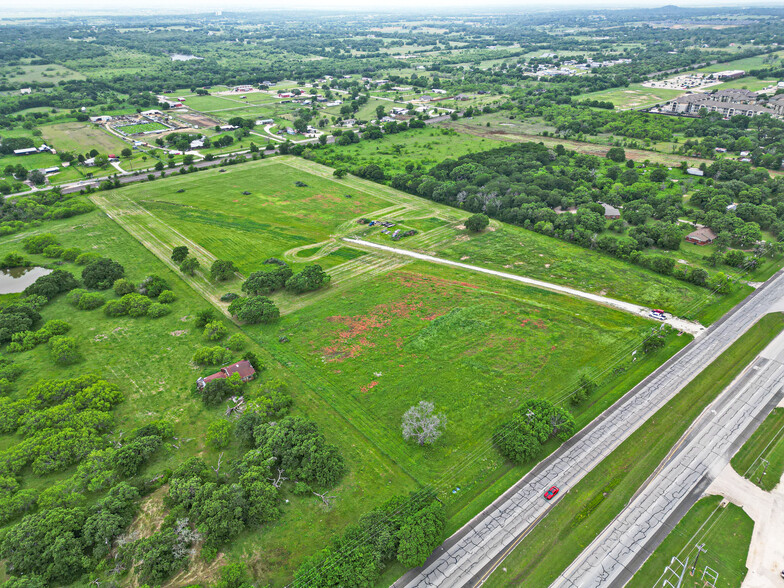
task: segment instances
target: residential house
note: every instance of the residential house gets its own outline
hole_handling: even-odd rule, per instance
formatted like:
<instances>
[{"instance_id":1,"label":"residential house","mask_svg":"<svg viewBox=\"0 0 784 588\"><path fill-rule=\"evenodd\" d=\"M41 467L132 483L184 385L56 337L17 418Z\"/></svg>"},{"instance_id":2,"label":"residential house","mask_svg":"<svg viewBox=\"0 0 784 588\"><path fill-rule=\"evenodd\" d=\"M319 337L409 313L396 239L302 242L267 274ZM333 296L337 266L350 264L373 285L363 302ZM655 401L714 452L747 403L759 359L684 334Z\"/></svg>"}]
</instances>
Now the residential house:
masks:
<instances>
[{"instance_id":1,"label":"residential house","mask_svg":"<svg viewBox=\"0 0 784 588\"><path fill-rule=\"evenodd\" d=\"M701 227L686 236L685 241L698 245L707 245L713 242L716 238L716 234L708 227Z\"/></svg>"},{"instance_id":2,"label":"residential house","mask_svg":"<svg viewBox=\"0 0 784 588\"><path fill-rule=\"evenodd\" d=\"M620 210L606 203L600 203L604 209L604 215L606 219L620 219L621 215Z\"/></svg>"},{"instance_id":3,"label":"residential house","mask_svg":"<svg viewBox=\"0 0 784 588\"><path fill-rule=\"evenodd\" d=\"M248 360L242 360L234 364L221 368L218 372L202 378L198 378L197 383L197 388L202 389L210 382L219 379L227 379L237 372L242 382L247 382L255 378L256 371Z\"/></svg>"}]
</instances>

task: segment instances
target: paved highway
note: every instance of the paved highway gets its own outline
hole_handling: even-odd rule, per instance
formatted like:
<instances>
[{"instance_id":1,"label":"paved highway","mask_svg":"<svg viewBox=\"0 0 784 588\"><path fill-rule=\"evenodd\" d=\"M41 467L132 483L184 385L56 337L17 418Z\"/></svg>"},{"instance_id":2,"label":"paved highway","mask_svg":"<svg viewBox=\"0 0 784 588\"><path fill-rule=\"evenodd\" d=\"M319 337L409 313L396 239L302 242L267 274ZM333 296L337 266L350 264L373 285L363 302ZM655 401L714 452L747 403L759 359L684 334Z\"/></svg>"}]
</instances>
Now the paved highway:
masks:
<instances>
[{"instance_id":1,"label":"paved highway","mask_svg":"<svg viewBox=\"0 0 784 588\"><path fill-rule=\"evenodd\" d=\"M665 462L631 502L561 575L553 584L553 588L601 587L622 586L628 581L728 463L736 451L778 403L784 391L784 338L780 335L771 347L775 351L766 358L764 352L711 405L694 424Z\"/></svg>"},{"instance_id":2,"label":"paved highway","mask_svg":"<svg viewBox=\"0 0 784 588\"><path fill-rule=\"evenodd\" d=\"M476 586L481 584L521 537L526 535L555 504L545 501L542 496L544 489L557 484L563 493L573 487L594 467L676 394L761 317L774 309L784 298L784 272L779 272L723 318L697 338L531 471L507 492L445 542L422 567L411 571L394 585L407 588Z\"/></svg>"}]
</instances>

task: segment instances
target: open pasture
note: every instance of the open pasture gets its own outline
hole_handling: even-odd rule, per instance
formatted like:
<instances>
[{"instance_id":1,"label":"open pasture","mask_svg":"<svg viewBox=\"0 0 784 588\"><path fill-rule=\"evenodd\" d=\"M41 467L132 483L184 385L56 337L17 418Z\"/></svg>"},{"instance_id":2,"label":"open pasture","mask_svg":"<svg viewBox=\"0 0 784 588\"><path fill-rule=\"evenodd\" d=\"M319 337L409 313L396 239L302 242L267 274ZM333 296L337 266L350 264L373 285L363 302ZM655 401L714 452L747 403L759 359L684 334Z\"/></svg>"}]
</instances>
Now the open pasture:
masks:
<instances>
[{"instance_id":1,"label":"open pasture","mask_svg":"<svg viewBox=\"0 0 784 588\"><path fill-rule=\"evenodd\" d=\"M102 153L118 153L129 145L117 137L92 124L84 122L69 122L42 126L41 131L46 142L58 150L79 153L85 153L95 148Z\"/></svg>"}]
</instances>

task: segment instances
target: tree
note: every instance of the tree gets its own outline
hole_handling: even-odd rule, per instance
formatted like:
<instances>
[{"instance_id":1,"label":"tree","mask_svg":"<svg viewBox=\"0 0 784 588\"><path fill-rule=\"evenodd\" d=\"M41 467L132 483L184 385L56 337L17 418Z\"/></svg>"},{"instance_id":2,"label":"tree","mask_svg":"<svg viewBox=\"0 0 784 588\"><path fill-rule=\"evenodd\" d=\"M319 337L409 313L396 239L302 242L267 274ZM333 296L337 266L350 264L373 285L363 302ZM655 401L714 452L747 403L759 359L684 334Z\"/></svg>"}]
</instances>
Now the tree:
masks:
<instances>
[{"instance_id":1,"label":"tree","mask_svg":"<svg viewBox=\"0 0 784 588\"><path fill-rule=\"evenodd\" d=\"M123 277L124 273L124 267L120 264L108 258L101 258L87 265L82 272L82 279L84 283L88 288L100 290L111 288L115 281Z\"/></svg>"},{"instance_id":2,"label":"tree","mask_svg":"<svg viewBox=\"0 0 784 588\"><path fill-rule=\"evenodd\" d=\"M413 406L403 415L402 422L402 433L405 440L415 439L420 446L427 444L431 444L440 437L446 424L446 418L443 413L437 414L434 412L435 408L433 403L425 401L420 401L418 405Z\"/></svg>"},{"instance_id":3,"label":"tree","mask_svg":"<svg viewBox=\"0 0 784 588\"><path fill-rule=\"evenodd\" d=\"M41 170L36 169L29 172L28 176L28 180L34 184L39 185L46 183L46 177Z\"/></svg>"},{"instance_id":4,"label":"tree","mask_svg":"<svg viewBox=\"0 0 784 588\"><path fill-rule=\"evenodd\" d=\"M171 289L167 281L159 276L153 274L146 277L140 284L138 288L139 293L150 298L155 298L159 296L161 292Z\"/></svg>"},{"instance_id":5,"label":"tree","mask_svg":"<svg viewBox=\"0 0 784 588\"><path fill-rule=\"evenodd\" d=\"M210 276L215 281L225 281L233 277L238 270L232 261L216 259L213 263L210 269Z\"/></svg>"},{"instance_id":6,"label":"tree","mask_svg":"<svg viewBox=\"0 0 784 588\"><path fill-rule=\"evenodd\" d=\"M189 254L189 250L187 246L178 246L173 248L171 257L172 261L177 264L181 264L186 258Z\"/></svg>"},{"instance_id":7,"label":"tree","mask_svg":"<svg viewBox=\"0 0 784 588\"><path fill-rule=\"evenodd\" d=\"M180 265L180 270L184 273L190 275L194 275L196 271L200 268L200 264L198 260L194 257L187 257Z\"/></svg>"},{"instance_id":8,"label":"tree","mask_svg":"<svg viewBox=\"0 0 784 588\"><path fill-rule=\"evenodd\" d=\"M133 153L131 149L127 147L126 147L121 150L121 156L126 158L131 157Z\"/></svg>"},{"instance_id":9,"label":"tree","mask_svg":"<svg viewBox=\"0 0 784 588\"><path fill-rule=\"evenodd\" d=\"M237 317L243 322L249 324L265 324L273 322L280 317L280 311L271 299L261 296L255 296L245 299L245 302L237 313Z\"/></svg>"},{"instance_id":10,"label":"tree","mask_svg":"<svg viewBox=\"0 0 784 588\"><path fill-rule=\"evenodd\" d=\"M221 339L227 334L228 330L222 321L212 321L207 324L204 329L203 335L207 340L212 341L216 341Z\"/></svg>"},{"instance_id":11,"label":"tree","mask_svg":"<svg viewBox=\"0 0 784 588\"><path fill-rule=\"evenodd\" d=\"M606 154L606 158L618 163L623 163L626 159L625 150L621 147L611 147Z\"/></svg>"},{"instance_id":12,"label":"tree","mask_svg":"<svg viewBox=\"0 0 784 588\"><path fill-rule=\"evenodd\" d=\"M219 420L212 423L208 426L206 441L209 446L215 449L222 449L228 446L231 439L233 427L231 422L226 420Z\"/></svg>"},{"instance_id":13,"label":"tree","mask_svg":"<svg viewBox=\"0 0 784 588\"><path fill-rule=\"evenodd\" d=\"M320 265L316 264L305 268L300 272L290 277L285 283L285 288L297 294L306 292L316 290L327 284L331 280L331 276L326 273Z\"/></svg>"},{"instance_id":14,"label":"tree","mask_svg":"<svg viewBox=\"0 0 784 588\"><path fill-rule=\"evenodd\" d=\"M473 232L479 232L485 229L489 224L489 218L484 214L479 213L471 216L465 222L465 227L469 230Z\"/></svg>"},{"instance_id":15,"label":"tree","mask_svg":"<svg viewBox=\"0 0 784 588\"><path fill-rule=\"evenodd\" d=\"M416 567L422 565L440 543L445 524L445 516L442 504L435 502L408 518L399 530L399 545L396 558L404 565L408 567Z\"/></svg>"},{"instance_id":16,"label":"tree","mask_svg":"<svg viewBox=\"0 0 784 588\"><path fill-rule=\"evenodd\" d=\"M241 286L242 291L255 296L269 294L284 287L287 283L287 281L292 275L292 271L285 263L284 264L252 273Z\"/></svg>"}]
</instances>

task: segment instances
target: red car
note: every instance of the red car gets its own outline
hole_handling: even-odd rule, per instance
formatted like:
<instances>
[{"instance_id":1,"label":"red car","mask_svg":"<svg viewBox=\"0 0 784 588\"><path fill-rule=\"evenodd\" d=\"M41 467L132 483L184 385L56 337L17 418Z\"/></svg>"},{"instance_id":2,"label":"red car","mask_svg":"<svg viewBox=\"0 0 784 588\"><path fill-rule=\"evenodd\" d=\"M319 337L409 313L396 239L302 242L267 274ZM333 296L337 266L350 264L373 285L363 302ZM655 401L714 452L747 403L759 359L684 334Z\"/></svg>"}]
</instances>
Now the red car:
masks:
<instances>
[{"instance_id":1,"label":"red car","mask_svg":"<svg viewBox=\"0 0 784 588\"><path fill-rule=\"evenodd\" d=\"M558 487L554 486L553 485L550 489L545 492L544 497L547 500L551 500L559 491Z\"/></svg>"}]
</instances>

